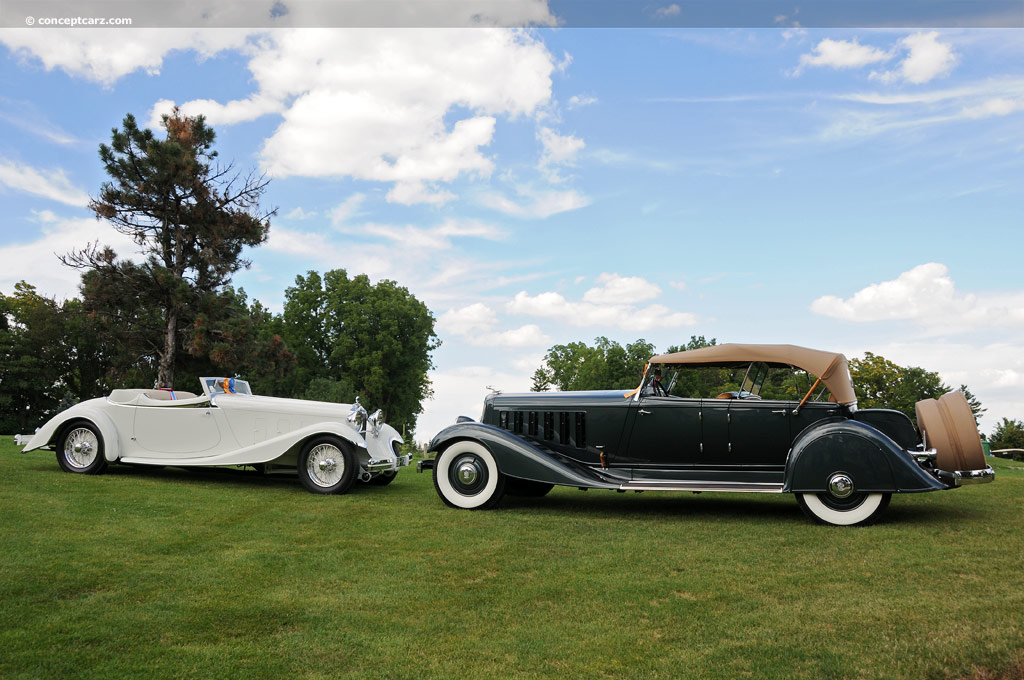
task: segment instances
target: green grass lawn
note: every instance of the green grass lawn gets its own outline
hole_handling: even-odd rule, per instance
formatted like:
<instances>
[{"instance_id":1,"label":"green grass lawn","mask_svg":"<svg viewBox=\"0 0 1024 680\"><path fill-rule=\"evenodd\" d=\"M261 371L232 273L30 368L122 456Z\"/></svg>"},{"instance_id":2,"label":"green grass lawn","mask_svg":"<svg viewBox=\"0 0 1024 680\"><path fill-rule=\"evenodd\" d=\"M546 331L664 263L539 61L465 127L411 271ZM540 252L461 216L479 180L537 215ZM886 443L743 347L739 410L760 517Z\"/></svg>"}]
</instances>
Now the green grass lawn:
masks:
<instances>
[{"instance_id":1,"label":"green grass lawn","mask_svg":"<svg viewBox=\"0 0 1024 680\"><path fill-rule=\"evenodd\" d=\"M1024 655L1024 465L992 458L998 476L993 484L895 498L881 523L867 528L821 527L804 518L791 496L669 493L621 494L558 488L543 499L507 499L493 512L454 511L441 504L427 475L405 469L389 488L358 486L346 496L322 497L306 493L294 478L264 478L253 473L112 467L102 476L63 474L49 451L21 455L8 436L0 444L0 678L96 677L585 678L899 678L1018 677Z\"/></svg>"}]
</instances>

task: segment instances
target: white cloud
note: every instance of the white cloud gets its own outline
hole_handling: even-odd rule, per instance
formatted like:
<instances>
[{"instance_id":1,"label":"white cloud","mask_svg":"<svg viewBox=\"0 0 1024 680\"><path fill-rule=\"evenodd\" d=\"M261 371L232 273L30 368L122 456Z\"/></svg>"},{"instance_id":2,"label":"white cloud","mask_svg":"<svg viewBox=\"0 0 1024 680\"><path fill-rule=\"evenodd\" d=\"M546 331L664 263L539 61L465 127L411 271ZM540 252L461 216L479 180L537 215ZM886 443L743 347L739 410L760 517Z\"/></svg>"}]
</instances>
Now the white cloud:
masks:
<instances>
[{"instance_id":1,"label":"white cloud","mask_svg":"<svg viewBox=\"0 0 1024 680\"><path fill-rule=\"evenodd\" d=\"M653 15L657 18L665 18L679 16L681 13L681 7L677 4L674 3L667 6L657 8L653 11Z\"/></svg>"},{"instance_id":2,"label":"white cloud","mask_svg":"<svg viewBox=\"0 0 1024 680\"><path fill-rule=\"evenodd\" d=\"M0 272L0 291L10 294L18 280L25 280L36 286L39 294L64 299L77 296L81 277L81 271L63 265L57 257L81 249L91 243L110 246L120 257L137 258L135 244L127 237L114 230L109 223L91 218L68 218L59 216L50 211L35 212L34 222L40 224L41 232L34 241L0 246L0 262L5 263Z\"/></svg>"},{"instance_id":3,"label":"white cloud","mask_svg":"<svg viewBox=\"0 0 1024 680\"><path fill-rule=\"evenodd\" d=\"M895 70L877 73L873 72L870 77L886 82L901 80L915 84L923 84L937 77L948 74L956 64L957 59L951 45L938 41L938 32L918 33L902 39L899 44L899 48L907 52L907 56L903 59Z\"/></svg>"},{"instance_id":4,"label":"white cloud","mask_svg":"<svg viewBox=\"0 0 1024 680\"><path fill-rule=\"evenodd\" d=\"M549 168L556 165L573 165L577 154L586 146L583 140L570 135L559 135L548 127L543 127L538 130L537 135L543 146L543 151L538 167L543 171L547 170L548 178L555 181L559 180L557 173Z\"/></svg>"},{"instance_id":5,"label":"white cloud","mask_svg":"<svg viewBox=\"0 0 1024 680\"><path fill-rule=\"evenodd\" d=\"M168 52L177 49L189 49L197 52L200 58L207 58L223 50L244 47L251 30L220 29L216 30L138 28L129 30L114 28L48 28L44 30L23 28L0 30L0 42L8 46L21 60L28 61L38 59L46 70L59 69L72 76L83 78L110 86L123 76L141 70L149 74L158 74Z\"/></svg>"},{"instance_id":6,"label":"white cloud","mask_svg":"<svg viewBox=\"0 0 1024 680\"><path fill-rule=\"evenodd\" d=\"M660 287L640 277L622 277L616 273L611 274L601 273L596 282L600 285L585 292L583 296L583 301L595 304L627 305L645 301L658 297L662 292Z\"/></svg>"},{"instance_id":7,"label":"white cloud","mask_svg":"<svg viewBox=\"0 0 1024 680\"><path fill-rule=\"evenodd\" d=\"M19 191L35 195L76 207L85 207L89 201L89 194L72 184L62 169L47 170L39 170L30 166L0 158L0 184Z\"/></svg>"},{"instance_id":8,"label":"white cloud","mask_svg":"<svg viewBox=\"0 0 1024 680\"><path fill-rule=\"evenodd\" d=\"M462 336L489 331L497 322L497 315L490 307L482 303L476 303L457 309L450 309L439 317L436 324L437 332L449 333Z\"/></svg>"},{"instance_id":9,"label":"white cloud","mask_svg":"<svg viewBox=\"0 0 1024 680\"><path fill-rule=\"evenodd\" d=\"M812 301L811 310L819 314L853 322L871 322L889 320L910 320L934 333L967 333L983 328L1024 326L1024 291L980 295L958 292L945 264L927 262L899 275L896 279L869 285L845 300L829 294Z\"/></svg>"},{"instance_id":10,"label":"white cloud","mask_svg":"<svg viewBox=\"0 0 1024 680\"><path fill-rule=\"evenodd\" d=\"M298 206L285 215L284 214L284 219L295 220L306 220L318 216L318 211L306 211L300 206Z\"/></svg>"},{"instance_id":11,"label":"white cloud","mask_svg":"<svg viewBox=\"0 0 1024 680\"><path fill-rule=\"evenodd\" d=\"M260 163L271 176L346 177L394 184L386 199L401 204L427 203L441 205L455 196L441 185L465 176L489 177L495 165L485 152L493 138L498 118L534 115L551 101L552 73L559 67L541 40L530 31L492 28L440 29L283 29L263 31L188 30L76 31L11 30L0 33L1 39L24 58L39 58L44 65L109 85L137 69L156 74L171 49L193 49L203 57L231 47L250 56L249 67L256 90L249 97L223 102L210 99L187 101L179 105L186 114L204 113L212 124L233 124L272 114L281 116L281 123L263 145ZM544 2L529 0L482 9L470 2L454 6L466 16L443 25L479 25L508 16L552 21ZM162 98L151 109L150 122L154 127L174 103Z\"/></svg>"},{"instance_id":12,"label":"white cloud","mask_svg":"<svg viewBox=\"0 0 1024 680\"><path fill-rule=\"evenodd\" d=\"M517 192L527 200L523 203L519 203L497 193L488 193L481 196L481 201L485 206L516 217L539 218L545 218L552 215L584 207L590 204L590 199L575 190L561 191L551 190L541 191L520 187Z\"/></svg>"},{"instance_id":13,"label":"white cloud","mask_svg":"<svg viewBox=\"0 0 1024 680\"><path fill-rule=\"evenodd\" d=\"M828 67L836 69L852 69L891 61L901 55L905 55L893 69L884 71L874 71L869 74L870 78L886 83L903 81L914 84L922 84L949 73L958 61L951 45L940 41L938 32L933 31L926 33L916 33L905 37L888 50L862 45L856 41L835 40L827 38L822 40L813 48L811 53L801 55L798 66L793 70L793 75L798 75L807 67Z\"/></svg>"},{"instance_id":14,"label":"white cloud","mask_svg":"<svg viewBox=\"0 0 1024 680\"><path fill-rule=\"evenodd\" d=\"M518 348L544 346L551 344L551 338L542 331L537 325L527 324L519 328L501 332L495 332L467 338L467 341L474 345L488 347L503 347Z\"/></svg>"},{"instance_id":15,"label":"white cloud","mask_svg":"<svg viewBox=\"0 0 1024 680\"><path fill-rule=\"evenodd\" d=\"M452 247L451 238L456 237L469 237L495 241L505 238L505 233L492 225L475 220L461 220L449 219L434 227L424 228L408 225L400 227L368 223L354 228L354 232L367 236L381 237L402 245L402 247L424 251L435 250L443 250Z\"/></svg>"},{"instance_id":16,"label":"white cloud","mask_svg":"<svg viewBox=\"0 0 1024 680\"><path fill-rule=\"evenodd\" d=\"M440 204L455 197L435 183L450 182L463 175L489 176L495 164L483 152L493 137L498 116L530 115L550 101L553 58L544 45L528 32L498 29L459 30L353 31L319 29L274 33L248 64L263 99L289 102L280 125L262 149L262 164L273 176L351 177L395 184L387 199L406 204L423 202ZM448 122L455 110L460 111L454 122Z\"/></svg>"},{"instance_id":17,"label":"white cloud","mask_svg":"<svg viewBox=\"0 0 1024 680\"><path fill-rule=\"evenodd\" d=\"M348 220L357 213L366 198L365 194L357 193L350 196L331 210L330 217L333 225L337 226Z\"/></svg>"},{"instance_id":18,"label":"white cloud","mask_svg":"<svg viewBox=\"0 0 1024 680\"><path fill-rule=\"evenodd\" d=\"M870 46L862 45L855 40L851 41L837 40L827 38L820 41L812 50L810 54L801 55L797 73L806 67L827 67L839 69L858 68L873 63L888 61L891 57L891 53Z\"/></svg>"},{"instance_id":19,"label":"white cloud","mask_svg":"<svg viewBox=\"0 0 1024 680\"><path fill-rule=\"evenodd\" d=\"M568 101L567 107L571 110L574 109L592 105L597 103L598 99L594 97L585 95L573 95Z\"/></svg>"},{"instance_id":20,"label":"white cloud","mask_svg":"<svg viewBox=\"0 0 1024 680\"><path fill-rule=\"evenodd\" d=\"M1002 97L997 97L986 101L976 106L966 107L962 110L965 117L975 119L1009 115L1018 111L1024 110L1024 98L1013 99Z\"/></svg>"},{"instance_id":21,"label":"white cloud","mask_svg":"<svg viewBox=\"0 0 1024 680\"><path fill-rule=\"evenodd\" d=\"M178 107L182 114L189 116L203 115L212 126L228 125L251 120L273 113L281 113L285 107L282 102L257 95L247 99L231 101L225 104L209 99L193 100L183 103ZM171 114L175 104L173 100L160 99L151 108L148 126L153 129L162 128L162 116Z\"/></svg>"},{"instance_id":22,"label":"white cloud","mask_svg":"<svg viewBox=\"0 0 1024 680\"><path fill-rule=\"evenodd\" d=\"M439 333L460 336L471 345L489 347L531 347L549 344L552 340L537 325L529 324L511 330L496 332L492 330L498 323L497 313L484 303L474 303L457 309L450 309L439 317L436 326Z\"/></svg>"},{"instance_id":23,"label":"white cloud","mask_svg":"<svg viewBox=\"0 0 1024 680\"><path fill-rule=\"evenodd\" d=\"M506 312L554 319L576 327L597 326L613 327L636 332L659 328L676 328L697 323L697 316L690 313L674 312L660 303L638 308L637 303L652 299L662 292L659 287L639 277L621 277L616 274L602 274L597 281L600 285L587 290L580 301L570 301L559 293L551 291L532 296L522 290L506 306Z\"/></svg>"}]
</instances>

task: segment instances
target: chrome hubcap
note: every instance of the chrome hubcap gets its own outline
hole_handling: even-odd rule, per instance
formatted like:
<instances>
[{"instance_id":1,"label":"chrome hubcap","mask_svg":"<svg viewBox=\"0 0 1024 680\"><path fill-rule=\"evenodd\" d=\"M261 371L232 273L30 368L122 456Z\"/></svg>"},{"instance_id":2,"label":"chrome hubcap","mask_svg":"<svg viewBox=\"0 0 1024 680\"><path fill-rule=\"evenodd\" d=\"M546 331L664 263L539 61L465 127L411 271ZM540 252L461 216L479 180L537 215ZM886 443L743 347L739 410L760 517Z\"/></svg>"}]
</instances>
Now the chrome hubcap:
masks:
<instances>
[{"instance_id":1,"label":"chrome hubcap","mask_svg":"<svg viewBox=\"0 0 1024 680\"><path fill-rule=\"evenodd\" d=\"M76 428L70 432L65 442L64 451L64 457L68 464L76 468L86 468L95 461L98 451L99 445L96 435L90 430L86 428Z\"/></svg>"},{"instance_id":2,"label":"chrome hubcap","mask_svg":"<svg viewBox=\"0 0 1024 680\"><path fill-rule=\"evenodd\" d=\"M849 476L840 473L836 473L829 478L828 487L830 494L835 497L841 499L847 498L853 493L854 489L853 483Z\"/></svg>"},{"instance_id":3,"label":"chrome hubcap","mask_svg":"<svg viewBox=\"0 0 1024 680\"><path fill-rule=\"evenodd\" d=\"M467 486L473 486L479 478L479 472L476 466L472 463L467 461L462 463L457 470L457 475L460 482Z\"/></svg>"},{"instance_id":4,"label":"chrome hubcap","mask_svg":"<svg viewBox=\"0 0 1024 680\"><path fill-rule=\"evenodd\" d=\"M326 488L334 486L341 480L345 472L345 460L340 450L334 444L318 444L308 455L306 468L310 480L317 485Z\"/></svg>"}]
</instances>

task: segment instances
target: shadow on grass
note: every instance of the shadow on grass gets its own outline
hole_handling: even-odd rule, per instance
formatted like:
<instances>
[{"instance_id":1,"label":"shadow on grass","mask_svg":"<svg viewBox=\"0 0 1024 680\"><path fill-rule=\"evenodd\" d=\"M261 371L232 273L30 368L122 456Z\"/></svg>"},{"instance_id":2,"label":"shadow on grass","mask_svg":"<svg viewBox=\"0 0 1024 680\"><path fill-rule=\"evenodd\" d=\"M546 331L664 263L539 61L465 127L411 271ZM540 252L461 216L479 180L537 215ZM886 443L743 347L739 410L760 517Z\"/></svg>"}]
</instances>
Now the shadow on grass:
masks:
<instances>
[{"instance_id":1,"label":"shadow on grass","mask_svg":"<svg viewBox=\"0 0 1024 680\"><path fill-rule=\"evenodd\" d=\"M510 511L528 510L539 513L571 513L580 515L629 516L640 518L661 515L676 515L701 519L714 519L745 521L763 519L777 521L812 522L798 507L794 495L738 494L707 492L699 494L676 492L619 493L597 490L577 493L578 497L564 493L538 498L529 498L506 496L498 508ZM966 521L988 522L991 515L982 508L966 508L949 505L914 503L916 494L894 494L892 502L876 525L922 525L945 526Z\"/></svg>"},{"instance_id":2,"label":"shadow on grass","mask_svg":"<svg viewBox=\"0 0 1024 680\"><path fill-rule=\"evenodd\" d=\"M740 519L765 518L773 520L804 520L804 516L794 501L787 503L757 494L746 495L714 493L690 494L684 495L679 492L618 493L613 491L592 490L571 495L564 493L538 498L505 497L498 508L510 511L528 510L537 513L546 513L630 517L638 518L671 515L699 518Z\"/></svg>"}]
</instances>

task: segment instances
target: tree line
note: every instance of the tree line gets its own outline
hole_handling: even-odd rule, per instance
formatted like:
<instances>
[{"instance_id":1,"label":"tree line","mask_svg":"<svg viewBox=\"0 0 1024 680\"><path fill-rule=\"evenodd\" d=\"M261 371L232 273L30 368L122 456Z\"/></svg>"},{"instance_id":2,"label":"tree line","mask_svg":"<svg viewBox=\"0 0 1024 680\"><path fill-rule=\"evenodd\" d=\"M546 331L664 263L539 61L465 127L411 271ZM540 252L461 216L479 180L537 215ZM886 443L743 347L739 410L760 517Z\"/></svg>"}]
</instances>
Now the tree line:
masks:
<instances>
[{"instance_id":1,"label":"tree line","mask_svg":"<svg viewBox=\"0 0 1024 680\"><path fill-rule=\"evenodd\" d=\"M110 248L94 243L60 257L64 264L81 270L80 297L61 302L41 295L31 283L21 281L10 295L0 292L0 432L29 432L62 408L120 387L161 387L195 391L200 375L245 376L257 394L348 402L359 396L367 406L384 409L389 423L410 431L430 388L431 352L439 346L432 313L405 288L388 279L373 283L364 274L350 277L344 269L300 275L285 292L284 312L275 315L231 284L232 275L250 265L243 250L265 243L275 211L259 207L269 181L264 177L236 172L232 164L218 165L214 133L202 116L187 117L176 110L163 118L164 138L138 126L131 113L112 132L111 145L100 144L99 156L109 178L88 208L136 243L141 260L122 258Z\"/></svg>"}]
</instances>

